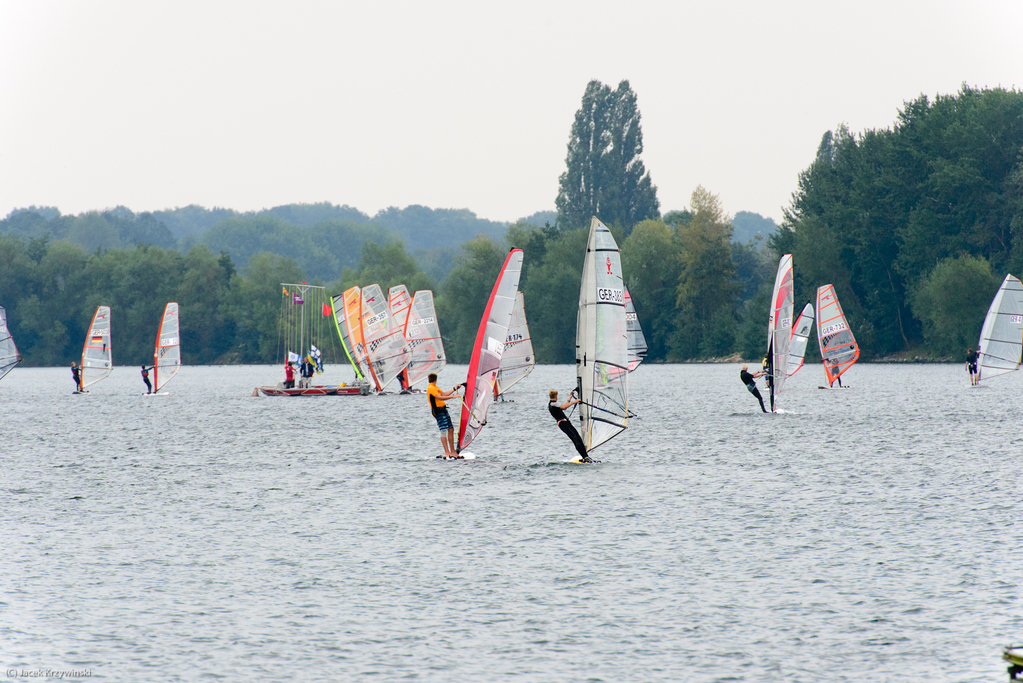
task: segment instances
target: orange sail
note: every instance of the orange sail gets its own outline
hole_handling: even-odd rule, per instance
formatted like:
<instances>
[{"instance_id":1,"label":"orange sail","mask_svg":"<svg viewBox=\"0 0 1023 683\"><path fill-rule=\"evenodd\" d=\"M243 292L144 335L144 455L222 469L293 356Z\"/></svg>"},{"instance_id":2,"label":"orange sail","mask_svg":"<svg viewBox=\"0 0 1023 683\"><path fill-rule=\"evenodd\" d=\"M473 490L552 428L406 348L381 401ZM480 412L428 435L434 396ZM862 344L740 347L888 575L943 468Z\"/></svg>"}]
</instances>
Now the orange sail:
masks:
<instances>
[{"instance_id":1,"label":"orange sail","mask_svg":"<svg viewBox=\"0 0 1023 683\"><path fill-rule=\"evenodd\" d=\"M859 357L859 349L839 302L833 285L829 284L819 287L817 295L817 326L819 345L826 374L830 384L851 367Z\"/></svg>"}]
</instances>

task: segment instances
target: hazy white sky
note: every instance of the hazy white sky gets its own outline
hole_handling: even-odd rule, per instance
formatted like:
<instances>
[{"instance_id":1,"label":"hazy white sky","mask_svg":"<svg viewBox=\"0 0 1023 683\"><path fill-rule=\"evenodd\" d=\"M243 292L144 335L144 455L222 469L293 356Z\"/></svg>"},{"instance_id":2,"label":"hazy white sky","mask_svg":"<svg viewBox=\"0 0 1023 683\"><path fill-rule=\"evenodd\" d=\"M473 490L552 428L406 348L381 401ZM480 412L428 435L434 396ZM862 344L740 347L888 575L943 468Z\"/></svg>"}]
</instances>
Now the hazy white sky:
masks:
<instances>
[{"instance_id":1,"label":"hazy white sky","mask_svg":"<svg viewBox=\"0 0 1023 683\"><path fill-rule=\"evenodd\" d=\"M193 204L251 210L289 203L326 201L354 206L372 215L381 208L421 204L436 208L469 208L485 219L511 220L554 207L570 127L587 81L631 82L641 108L646 162L664 211L685 207L698 183L720 195L726 211L749 210L778 220L824 132L846 122L853 131L891 126L904 101L923 95L956 93L963 82L982 87L1023 87L1023 4L1020 0L804 2L569 2L521 0L511 3L444 0L433 2L61 2L0 0L0 218L16 207L53 204L66 213L124 205L138 212Z\"/></svg>"}]
</instances>

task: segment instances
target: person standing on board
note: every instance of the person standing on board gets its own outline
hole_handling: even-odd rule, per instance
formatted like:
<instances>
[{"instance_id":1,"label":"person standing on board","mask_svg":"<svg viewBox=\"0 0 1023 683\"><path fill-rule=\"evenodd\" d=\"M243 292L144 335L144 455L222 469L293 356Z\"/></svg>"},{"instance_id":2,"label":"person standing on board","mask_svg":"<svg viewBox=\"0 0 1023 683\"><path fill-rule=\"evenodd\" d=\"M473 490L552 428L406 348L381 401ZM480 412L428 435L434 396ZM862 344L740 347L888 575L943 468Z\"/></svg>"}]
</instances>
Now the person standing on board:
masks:
<instances>
[{"instance_id":1,"label":"person standing on board","mask_svg":"<svg viewBox=\"0 0 1023 683\"><path fill-rule=\"evenodd\" d=\"M549 393L549 403L548 408L551 415L557 422L558 426L570 439L576 448L582 462L594 462L589 456L582 439L575 427L571 424L564 411L570 407L580 402L580 399L574 397L574 391L570 395L570 399L560 406L557 404L558 396L558 390L551 390Z\"/></svg>"},{"instance_id":2,"label":"person standing on board","mask_svg":"<svg viewBox=\"0 0 1023 683\"><path fill-rule=\"evenodd\" d=\"M759 402L763 412L767 412L761 395L757 387L755 379L765 375L766 371L757 372L752 374L748 372L748 365L743 364L740 373L740 379L746 386L749 392L755 396Z\"/></svg>"},{"instance_id":3,"label":"person standing on board","mask_svg":"<svg viewBox=\"0 0 1023 683\"><path fill-rule=\"evenodd\" d=\"M971 385L975 385L979 384L980 378L977 363L979 355L979 348L976 353L971 347L968 351L966 358L966 369L970 372Z\"/></svg>"},{"instance_id":4,"label":"person standing on board","mask_svg":"<svg viewBox=\"0 0 1023 683\"><path fill-rule=\"evenodd\" d=\"M73 361L71 364L71 369L72 375L76 385L76 392L81 393L83 392L80 370L77 366L76 362Z\"/></svg>"},{"instance_id":5,"label":"person standing on board","mask_svg":"<svg viewBox=\"0 0 1023 683\"><path fill-rule=\"evenodd\" d=\"M284 389L289 389L294 388L295 384L294 379L294 369L290 361L286 361Z\"/></svg>"},{"instance_id":6,"label":"person standing on board","mask_svg":"<svg viewBox=\"0 0 1023 683\"><path fill-rule=\"evenodd\" d=\"M438 376L431 372L428 376L429 385L427 389L427 393L432 413L435 418L441 434L441 440L445 455L436 457L447 459L461 459L460 455L456 453L454 445L454 431L450 416L446 407L446 400L459 398L458 390L462 385L458 385L449 392L445 393L437 385Z\"/></svg>"},{"instance_id":7,"label":"person standing on board","mask_svg":"<svg viewBox=\"0 0 1023 683\"><path fill-rule=\"evenodd\" d=\"M148 369L145 365L141 365L141 375L143 380L147 387L147 394L152 394L152 386L148 376L149 371L155 368L155 366L148 367Z\"/></svg>"}]
</instances>

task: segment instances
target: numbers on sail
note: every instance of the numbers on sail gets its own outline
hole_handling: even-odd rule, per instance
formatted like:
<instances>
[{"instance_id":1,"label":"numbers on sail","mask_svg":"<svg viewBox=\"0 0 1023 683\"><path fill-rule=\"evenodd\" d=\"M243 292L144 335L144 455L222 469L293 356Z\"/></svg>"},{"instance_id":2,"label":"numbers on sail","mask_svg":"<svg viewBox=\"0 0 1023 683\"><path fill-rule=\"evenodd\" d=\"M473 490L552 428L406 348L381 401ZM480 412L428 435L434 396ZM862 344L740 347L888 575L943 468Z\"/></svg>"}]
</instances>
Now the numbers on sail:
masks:
<instances>
[{"instance_id":1,"label":"numbers on sail","mask_svg":"<svg viewBox=\"0 0 1023 683\"><path fill-rule=\"evenodd\" d=\"M847 327L844 321L840 321L833 324L821 328L820 333L822 337L830 336L847 328Z\"/></svg>"},{"instance_id":2,"label":"numbers on sail","mask_svg":"<svg viewBox=\"0 0 1023 683\"><path fill-rule=\"evenodd\" d=\"M608 288L601 287L603 288L597 288L597 298L598 302L604 302L620 304L624 304L624 292L622 289Z\"/></svg>"}]
</instances>

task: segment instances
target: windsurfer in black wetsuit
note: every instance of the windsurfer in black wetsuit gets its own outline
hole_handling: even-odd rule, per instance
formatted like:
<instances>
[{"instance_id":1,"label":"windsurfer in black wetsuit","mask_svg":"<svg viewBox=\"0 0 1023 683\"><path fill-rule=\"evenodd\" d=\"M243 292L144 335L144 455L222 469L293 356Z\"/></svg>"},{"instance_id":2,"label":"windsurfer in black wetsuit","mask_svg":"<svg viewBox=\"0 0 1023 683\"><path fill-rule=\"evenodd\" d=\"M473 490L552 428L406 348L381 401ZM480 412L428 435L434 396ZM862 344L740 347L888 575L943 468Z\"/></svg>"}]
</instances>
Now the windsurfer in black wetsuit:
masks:
<instances>
[{"instance_id":1,"label":"windsurfer in black wetsuit","mask_svg":"<svg viewBox=\"0 0 1023 683\"><path fill-rule=\"evenodd\" d=\"M763 412L767 412L761 395L756 384L756 378L766 375L766 370L752 374L748 372L748 366L743 363L740 373L740 379L746 386L750 393L754 395L759 402Z\"/></svg>"},{"instance_id":2,"label":"windsurfer in black wetsuit","mask_svg":"<svg viewBox=\"0 0 1023 683\"><path fill-rule=\"evenodd\" d=\"M980 377L977 365L979 354L979 349L975 352L971 347L968 351L966 358L966 369L969 371L971 380L971 385L979 385Z\"/></svg>"},{"instance_id":3,"label":"windsurfer in black wetsuit","mask_svg":"<svg viewBox=\"0 0 1023 683\"><path fill-rule=\"evenodd\" d=\"M76 392L81 393L83 392L80 370L77 366L76 362L73 361L71 364L71 369L72 375L76 385Z\"/></svg>"},{"instance_id":4,"label":"windsurfer in black wetsuit","mask_svg":"<svg viewBox=\"0 0 1023 683\"><path fill-rule=\"evenodd\" d=\"M586 448L578 432L568 419L564 411L571 406L580 402L580 399L574 397L574 393L570 395L570 399L560 406L557 403L558 395L558 391L552 389L549 393L549 411L552 416L557 422L560 429L571 439L579 454L581 462L594 462L588 455Z\"/></svg>"},{"instance_id":5,"label":"windsurfer in black wetsuit","mask_svg":"<svg viewBox=\"0 0 1023 683\"><path fill-rule=\"evenodd\" d=\"M154 369L155 365L147 368L144 364L141 367L141 376L147 387L147 394L152 394L152 386L148 376L149 371Z\"/></svg>"}]
</instances>

